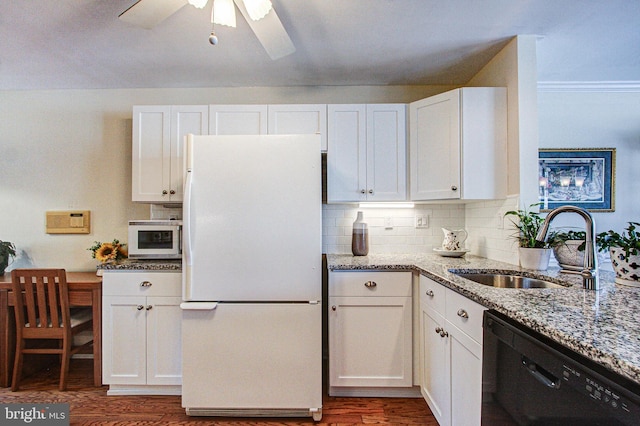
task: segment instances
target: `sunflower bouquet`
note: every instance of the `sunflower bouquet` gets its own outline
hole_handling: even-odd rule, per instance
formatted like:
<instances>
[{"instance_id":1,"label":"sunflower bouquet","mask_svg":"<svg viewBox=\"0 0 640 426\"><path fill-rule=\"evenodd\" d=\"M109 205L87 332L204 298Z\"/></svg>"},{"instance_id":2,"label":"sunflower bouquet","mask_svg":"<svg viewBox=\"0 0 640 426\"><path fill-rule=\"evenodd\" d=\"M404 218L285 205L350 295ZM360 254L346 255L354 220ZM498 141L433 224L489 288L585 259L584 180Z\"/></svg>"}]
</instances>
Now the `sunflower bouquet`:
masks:
<instances>
[{"instance_id":1,"label":"sunflower bouquet","mask_svg":"<svg viewBox=\"0 0 640 426\"><path fill-rule=\"evenodd\" d=\"M120 242L116 238L111 242L102 243L95 240L94 245L87 249L92 252L92 257L103 263L109 263L118 261L127 258L128 254L125 248L126 244Z\"/></svg>"}]
</instances>

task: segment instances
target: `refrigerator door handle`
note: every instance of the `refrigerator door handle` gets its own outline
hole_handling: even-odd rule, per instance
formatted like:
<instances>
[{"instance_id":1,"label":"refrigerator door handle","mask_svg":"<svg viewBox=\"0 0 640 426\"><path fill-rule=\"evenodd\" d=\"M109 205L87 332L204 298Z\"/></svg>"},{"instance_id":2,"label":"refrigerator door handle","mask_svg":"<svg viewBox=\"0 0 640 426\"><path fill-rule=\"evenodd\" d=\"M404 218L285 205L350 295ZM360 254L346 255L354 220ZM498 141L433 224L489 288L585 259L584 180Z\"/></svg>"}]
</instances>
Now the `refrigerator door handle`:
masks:
<instances>
[{"instance_id":1,"label":"refrigerator door handle","mask_svg":"<svg viewBox=\"0 0 640 426\"><path fill-rule=\"evenodd\" d=\"M192 245L191 228L192 230L191 221L191 203L192 171L187 171L184 189L183 208L184 212L183 213L183 249L185 257L185 262L189 267L192 263Z\"/></svg>"},{"instance_id":2,"label":"refrigerator door handle","mask_svg":"<svg viewBox=\"0 0 640 426\"><path fill-rule=\"evenodd\" d=\"M218 303L216 302L188 302L179 304L182 310L188 310L192 311L194 310L203 311L207 311L216 310Z\"/></svg>"}]
</instances>

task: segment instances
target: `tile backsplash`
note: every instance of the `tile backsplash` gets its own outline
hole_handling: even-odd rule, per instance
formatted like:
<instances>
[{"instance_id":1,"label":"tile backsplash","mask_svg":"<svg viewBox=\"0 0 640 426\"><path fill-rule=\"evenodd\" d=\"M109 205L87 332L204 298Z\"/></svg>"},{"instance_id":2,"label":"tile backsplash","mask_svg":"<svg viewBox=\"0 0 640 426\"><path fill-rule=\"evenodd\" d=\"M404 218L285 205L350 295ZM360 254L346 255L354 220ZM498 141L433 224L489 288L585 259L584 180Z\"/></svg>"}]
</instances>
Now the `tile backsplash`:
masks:
<instances>
[{"instance_id":1,"label":"tile backsplash","mask_svg":"<svg viewBox=\"0 0 640 426\"><path fill-rule=\"evenodd\" d=\"M323 253L351 253L351 244L352 226L358 211L363 211L364 221L368 224L369 234L369 253L406 253L431 252L434 247L440 247L443 239L442 227L461 228L465 226L465 206L452 204L436 205L418 205L413 208L360 208L356 205L336 204L323 204ZM428 216L428 228L416 228L415 224L417 215Z\"/></svg>"}]
</instances>

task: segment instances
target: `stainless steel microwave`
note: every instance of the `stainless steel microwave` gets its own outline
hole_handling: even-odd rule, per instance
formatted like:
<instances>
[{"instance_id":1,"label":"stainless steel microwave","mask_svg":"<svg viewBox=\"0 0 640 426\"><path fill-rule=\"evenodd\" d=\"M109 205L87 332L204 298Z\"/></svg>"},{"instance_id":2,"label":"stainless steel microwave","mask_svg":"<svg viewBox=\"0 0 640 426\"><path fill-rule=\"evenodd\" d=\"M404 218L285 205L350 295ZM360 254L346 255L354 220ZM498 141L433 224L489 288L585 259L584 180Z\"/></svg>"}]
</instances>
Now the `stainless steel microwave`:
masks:
<instances>
[{"instance_id":1,"label":"stainless steel microwave","mask_svg":"<svg viewBox=\"0 0 640 426\"><path fill-rule=\"evenodd\" d=\"M128 232L128 244L129 258L134 259L180 259L182 256L182 245L181 237L182 221L174 220L133 220L129 221Z\"/></svg>"}]
</instances>

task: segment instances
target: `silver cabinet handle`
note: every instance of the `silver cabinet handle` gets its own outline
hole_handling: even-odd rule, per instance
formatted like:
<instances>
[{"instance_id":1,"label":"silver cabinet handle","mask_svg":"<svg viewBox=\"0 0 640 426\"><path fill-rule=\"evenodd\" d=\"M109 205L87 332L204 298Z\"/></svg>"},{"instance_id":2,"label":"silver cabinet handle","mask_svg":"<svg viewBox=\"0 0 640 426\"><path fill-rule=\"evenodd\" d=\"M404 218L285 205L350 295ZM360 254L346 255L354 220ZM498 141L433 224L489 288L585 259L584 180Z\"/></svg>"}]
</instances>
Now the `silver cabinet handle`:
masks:
<instances>
[{"instance_id":1,"label":"silver cabinet handle","mask_svg":"<svg viewBox=\"0 0 640 426\"><path fill-rule=\"evenodd\" d=\"M152 305L147 305L145 309L148 311L152 309Z\"/></svg>"},{"instance_id":2,"label":"silver cabinet handle","mask_svg":"<svg viewBox=\"0 0 640 426\"><path fill-rule=\"evenodd\" d=\"M336 311L337 307L334 305L331 307L332 311Z\"/></svg>"},{"instance_id":3,"label":"silver cabinet handle","mask_svg":"<svg viewBox=\"0 0 640 426\"><path fill-rule=\"evenodd\" d=\"M177 192L174 190L170 190L170 194L173 195Z\"/></svg>"},{"instance_id":4,"label":"silver cabinet handle","mask_svg":"<svg viewBox=\"0 0 640 426\"><path fill-rule=\"evenodd\" d=\"M162 195L167 195L168 191L167 193L167 190L163 190L162 193Z\"/></svg>"},{"instance_id":5,"label":"silver cabinet handle","mask_svg":"<svg viewBox=\"0 0 640 426\"><path fill-rule=\"evenodd\" d=\"M140 283L140 286L143 287L151 287L152 285L152 283L148 281L144 281Z\"/></svg>"},{"instance_id":6,"label":"silver cabinet handle","mask_svg":"<svg viewBox=\"0 0 640 426\"><path fill-rule=\"evenodd\" d=\"M365 194L366 192L366 190L365 189L361 189L360 193L361 191L361 194Z\"/></svg>"},{"instance_id":7,"label":"silver cabinet handle","mask_svg":"<svg viewBox=\"0 0 640 426\"><path fill-rule=\"evenodd\" d=\"M462 318L469 318L467 311L461 308L457 311L457 315Z\"/></svg>"},{"instance_id":8,"label":"silver cabinet handle","mask_svg":"<svg viewBox=\"0 0 640 426\"><path fill-rule=\"evenodd\" d=\"M371 194L375 193L374 192L373 189L369 189L368 193Z\"/></svg>"},{"instance_id":9,"label":"silver cabinet handle","mask_svg":"<svg viewBox=\"0 0 640 426\"><path fill-rule=\"evenodd\" d=\"M451 190L453 191L457 191L458 187L454 185L452 187L451 185Z\"/></svg>"},{"instance_id":10,"label":"silver cabinet handle","mask_svg":"<svg viewBox=\"0 0 640 426\"><path fill-rule=\"evenodd\" d=\"M427 290L425 294L430 297L434 297L434 293L433 290L429 289L430 290Z\"/></svg>"},{"instance_id":11,"label":"silver cabinet handle","mask_svg":"<svg viewBox=\"0 0 640 426\"><path fill-rule=\"evenodd\" d=\"M136 308L139 312L140 311L145 308L144 307L143 305L137 305Z\"/></svg>"},{"instance_id":12,"label":"silver cabinet handle","mask_svg":"<svg viewBox=\"0 0 640 426\"><path fill-rule=\"evenodd\" d=\"M441 327L437 327L434 331L442 337L448 337L448 332L446 331Z\"/></svg>"},{"instance_id":13,"label":"silver cabinet handle","mask_svg":"<svg viewBox=\"0 0 640 426\"><path fill-rule=\"evenodd\" d=\"M364 286L368 288L373 288L377 286L377 283L373 281L368 281L364 283Z\"/></svg>"}]
</instances>

